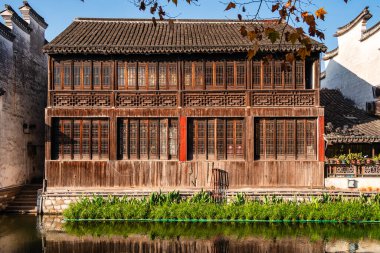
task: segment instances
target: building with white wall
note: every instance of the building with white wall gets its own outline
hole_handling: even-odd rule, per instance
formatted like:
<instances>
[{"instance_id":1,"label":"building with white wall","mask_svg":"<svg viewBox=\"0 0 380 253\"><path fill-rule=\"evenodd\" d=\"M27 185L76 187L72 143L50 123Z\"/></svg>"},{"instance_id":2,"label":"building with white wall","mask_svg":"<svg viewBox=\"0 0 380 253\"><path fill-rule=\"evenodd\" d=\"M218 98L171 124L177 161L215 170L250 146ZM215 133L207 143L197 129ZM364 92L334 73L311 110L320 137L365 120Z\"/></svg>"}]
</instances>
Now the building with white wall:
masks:
<instances>
[{"instance_id":1,"label":"building with white wall","mask_svg":"<svg viewBox=\"0 0 380 253\"><path fill-rule=\"evenodd\" d=\"M367 6L357 17L347 24L337 29L335 36L338 40L338 47L326 53L324 57L326 69L322 74L321 87L331 89L337 89L341 91L344 96L354 101L356 106L369 111L375 113L380 113L380 107L376 95L380 95L376 87L380 87L380 22L367 29L367 22L372 16ZM378 108L376 112L376 104Z\"/></svg>"},{"instance_id":2,"label":"building with white wall","mask_svg":"<svg viewBox=\"0 0 380 253\"><path fill-rule=\"evenodd\" d=\"M1 189L12 187L17 187L29 182L34 178L42 177L44 166L44 133L45 129L44 118L44 109L46 105L47 73L47 57L42 51L42 46L46 44L45 35L46 23L42 17L25 1L23 6L19 8L22 18L10 5L5 5L4 10L0 11L4 23L0 23L0 203L1 201Z\"/></svg>"}]
</instances>

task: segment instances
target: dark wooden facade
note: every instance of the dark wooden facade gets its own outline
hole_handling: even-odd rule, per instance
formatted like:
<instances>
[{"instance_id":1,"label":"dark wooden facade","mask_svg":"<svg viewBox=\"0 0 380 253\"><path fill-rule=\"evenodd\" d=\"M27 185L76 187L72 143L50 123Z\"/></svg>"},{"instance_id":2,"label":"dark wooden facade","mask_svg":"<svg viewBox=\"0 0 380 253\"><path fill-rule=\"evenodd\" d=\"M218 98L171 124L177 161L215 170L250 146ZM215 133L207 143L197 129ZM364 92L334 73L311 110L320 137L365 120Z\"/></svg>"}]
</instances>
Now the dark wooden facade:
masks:
<instances>
[{"instance_id":1,"label":"dark wooden facade","mask_svg":"<svg viewBox=\"0 0 380 253\"><path fill-rule=\"evenodd\" d=\"M246 52L187 53L179 51L164 54L160 53L95 53L65 52L47 47L49 55L49 82L48 105L45 118L47 129L45 176L48 190L67 188L74 189L96 188L141 189L171 189L210 188L212 184L212 169L216 168L227 171L230 189L261 187L323 187L323 174L324 144L323 138L324 112L319 103L319 52L317 48L306 61L297 60L283 69L281 65L286 51L282 50L267 52L263 51L252 61L246 60ZM267 53L275 56L268 64L262 60Z\"/></svg>"}]
</instances>

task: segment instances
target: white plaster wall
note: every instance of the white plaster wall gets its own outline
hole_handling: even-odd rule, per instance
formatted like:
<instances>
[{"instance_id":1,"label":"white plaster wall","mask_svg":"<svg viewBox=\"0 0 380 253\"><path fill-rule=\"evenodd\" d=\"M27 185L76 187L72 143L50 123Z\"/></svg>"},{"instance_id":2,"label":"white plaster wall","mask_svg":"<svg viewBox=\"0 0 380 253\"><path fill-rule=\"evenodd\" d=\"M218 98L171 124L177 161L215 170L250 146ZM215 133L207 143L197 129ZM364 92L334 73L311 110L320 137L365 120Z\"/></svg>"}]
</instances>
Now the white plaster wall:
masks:
<instances>
[{"instance_id":1,"label":"white plaster wall","mask_svg":"<svg viewBox=\"0 0 380 253\"><path fill-rule=\"evenodd\" d=\"M9 41L0 35L0 86L7 92L0 99L0 188L10 186L23 184L35 177L39 177L43 175L44 163L44 108L46 104L47 72L47 60L46 56L42 54L42 50L36 48L41 48L44 40L44 30L38 29L33 30L31 35L27 34L15 24L12 25L12 31L16 37L13 42ZM29 134L24 133L23 126L24 123L37 125ZM31 155L27 148L28 143L36 146L37 151L37 155ZM30 45L36 43L39 45Z\"/></svg>"},{"instance_id":2,"label":"white plaster wall","mask_svg":"<svg viewBox=\"0 0 380 253\"><path fill-rule=\"evenodd\" d=\"M380 188L380 177L368 177L348 178L336 178L330 177L332 178L326 178L325 181L325 187L334 187L338 189L349 189L348 186L348 180L356 180L356 183L357 189L364 188L372 187L375 191L376 188Z\"/></svg>"},{"instance_id":3,"label":"white plaster wall","mask_svg":"<svg viewBox=\"0 0 380 253\"><path fill-rule=\"evenodd\" d=\"M330 60L325 62L326 68L326 77L321 80L321 88L337 89L341 90L342 94L354 101L359 108L366 109L366 102L374 101L372 87L380 84L380 73L379 69L380 63L380 33L379 31L364 41L360 41L363 27L362 22L359 22L356 26L346 33L338 37L338 42L339 50L338 55Z\"/></svg>"}]
</instances>

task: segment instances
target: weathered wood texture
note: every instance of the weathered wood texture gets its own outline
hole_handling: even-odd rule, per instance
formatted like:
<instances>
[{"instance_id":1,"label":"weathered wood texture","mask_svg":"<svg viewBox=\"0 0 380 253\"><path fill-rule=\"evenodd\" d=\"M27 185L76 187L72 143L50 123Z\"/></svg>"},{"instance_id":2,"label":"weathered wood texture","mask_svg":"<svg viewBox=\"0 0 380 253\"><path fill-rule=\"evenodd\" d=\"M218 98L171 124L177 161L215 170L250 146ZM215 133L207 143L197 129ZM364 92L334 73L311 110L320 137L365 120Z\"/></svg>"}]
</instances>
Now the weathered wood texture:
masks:
<instances>
[{"instance_id":1,"label":"weathered wood texture","mask_svg":"<svg viewBox=\"0 0 380 253\"><path fill-rule=\"evenodd\" d=\"M288 239L290 238L276 239L266 239L258 237L251 237L241 240L219 237L215 239L186 239L182 238L178 240L158 239L152 240L145 236L131 236L127 238L115 237L87 237L76 238L68 236L61 236L59 238L47 235L46 240L46 247L45 252L49 253L62 252L87 252L91 253L100 252L119 252L142 253L148 252L157 253L163 252L174 253L180 253L184 252L189 253L203 252L216 253L222 253L226 252L231 253L266 252L275 252L288 253L292 252L309 253L320 253L324 252L324 243L322 240L312 241L306 238Z\"/></svg>"},{"instance_id":2,"label":"weathered wood texture","mask_svg":"<svg viewBox=\"0 0 380 253\"><path fill-rule=\"evenodd\" d=\"M312 161L256 161L248 163L244 161L184 162L180 163L177 161L46 161L46 177L48 190L52 190L55 188L73 188L77 189L86 188L122 188L129 189L133 188L144 189L185 189L198 188L211 189L212 185L212 168L224 169L228 173L229 188L234 189L256 187L323 187L324 176L323 175L323 163Z\"/></svg>"}]
</instances>

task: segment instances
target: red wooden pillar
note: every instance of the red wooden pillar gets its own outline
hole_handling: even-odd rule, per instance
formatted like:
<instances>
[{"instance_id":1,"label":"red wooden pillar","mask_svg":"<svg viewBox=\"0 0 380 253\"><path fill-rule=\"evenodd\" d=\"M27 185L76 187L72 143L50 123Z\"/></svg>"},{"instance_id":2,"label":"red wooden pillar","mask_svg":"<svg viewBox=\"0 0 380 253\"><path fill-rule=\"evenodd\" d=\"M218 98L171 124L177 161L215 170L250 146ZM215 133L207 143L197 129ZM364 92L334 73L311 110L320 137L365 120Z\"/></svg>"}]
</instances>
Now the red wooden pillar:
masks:
<instances>
[{"instance_id":1,"label":"red wooden pillar","mask_svg":"<svg viewBox=\"0 0 380 253\"><path fill-rule=\"evenodd\" d=\"M318 160L322 162L324 161L325 155L325 149L324 136L323 138L324 132L324 116L320 116L318 119L318 144L319 142L318 149L318 153L319 155Z\"/></svg>"},{"instance_id":2,"label":"red wooden pillar","mask_svg":"<svg viewBox=\"0 0 380 253\"><path fill-rule=\"evenodd\" d=\"M179 150L180 152L179 157L179 161L186 161L187 159L187 117L183 116L180 116L179 120L180 136Z\"/></svg>"}]
</instances>

